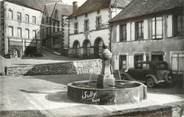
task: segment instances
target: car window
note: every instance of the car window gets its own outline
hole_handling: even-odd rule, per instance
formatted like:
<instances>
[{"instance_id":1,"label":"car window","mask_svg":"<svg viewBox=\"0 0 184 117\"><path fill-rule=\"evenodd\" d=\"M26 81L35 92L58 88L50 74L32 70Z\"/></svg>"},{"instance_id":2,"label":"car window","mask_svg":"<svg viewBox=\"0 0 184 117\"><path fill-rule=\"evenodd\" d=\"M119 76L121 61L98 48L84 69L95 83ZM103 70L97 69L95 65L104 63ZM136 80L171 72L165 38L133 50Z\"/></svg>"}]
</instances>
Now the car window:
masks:
<instances>
[{"instance_id":1,"label":"car window","mask_svg":"<svg viewBox=\"0 0 184 117\"><path fill-rule=\"evenodd\" d=\"M168 65L163 63L159 64L157 64L157 69L162 70L167 70L168 69Z\"/></svg>"},{"instance_id":2,"label":"car window","mask_svg":"<svg viewBox=\"0 0 184 117\"><path fill-rule=\"evenodd\" d=\"M148 69L146 70L150 69L150 65L147 63L143 63L143 69Z\"/></svg>"},{"instance_id":3,"label":"car window","mask_svg":"<svg viewBox=\"0 0 184 117\"><path fill-rule=\"evenodd\" d=\"M142 69L143 68L143 64L141 63L137 63L139 64L136 64L135 68L138 69Z\"/></svg>"}]
</instances>

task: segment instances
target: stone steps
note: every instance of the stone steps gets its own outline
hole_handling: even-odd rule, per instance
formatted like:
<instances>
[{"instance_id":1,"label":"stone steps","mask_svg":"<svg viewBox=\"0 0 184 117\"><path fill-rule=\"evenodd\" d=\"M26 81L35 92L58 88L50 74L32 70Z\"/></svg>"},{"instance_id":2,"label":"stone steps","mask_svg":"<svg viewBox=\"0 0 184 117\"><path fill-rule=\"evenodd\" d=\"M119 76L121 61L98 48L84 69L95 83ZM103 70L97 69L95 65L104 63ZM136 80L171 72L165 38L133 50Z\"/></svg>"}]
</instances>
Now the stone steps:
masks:
<instances>
[{"instance_id":1,"label":"stone steps","mask_svg":"<svg viewBox=\"0 0 184 117\"><path fill-rule=\"evenodd\" d=\"M50 63L46 64L30 65L26 65L12 66L6 67L6 75L8 76L12 76L29 75L54 75L71 74L99 74L101 73L102 65L102 61L98 59L93 59L95 60L88 60L76 61L61 63Z\"/></svg>"}]
</instances>

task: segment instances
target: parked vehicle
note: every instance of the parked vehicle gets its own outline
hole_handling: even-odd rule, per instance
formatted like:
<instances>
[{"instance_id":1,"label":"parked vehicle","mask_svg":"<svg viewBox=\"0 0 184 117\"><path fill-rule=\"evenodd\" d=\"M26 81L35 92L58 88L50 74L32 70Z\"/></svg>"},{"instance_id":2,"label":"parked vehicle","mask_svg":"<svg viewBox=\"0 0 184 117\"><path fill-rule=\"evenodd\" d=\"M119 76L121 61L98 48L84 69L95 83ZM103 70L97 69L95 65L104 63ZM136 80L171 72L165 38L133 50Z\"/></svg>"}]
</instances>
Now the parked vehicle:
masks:
<instances>
[{"instance_id":1,"label":"parked vehicle","mask_svg":"<svg viewBox=\"0 0 184 117\"><path fill-rule=\"evenodd\" d=\"M158 84L165 82L168 83L172 83L173 79L172 77L172 73L168 66L167 62L161 61L157 62L139 62L136 66L135 68L130 69L126 72L125 73L121 73L121 77L125 79L134 78L136 80L146 83L147 86L151 88L152 87L153 87Z\"/></svg>"}]
</instances>

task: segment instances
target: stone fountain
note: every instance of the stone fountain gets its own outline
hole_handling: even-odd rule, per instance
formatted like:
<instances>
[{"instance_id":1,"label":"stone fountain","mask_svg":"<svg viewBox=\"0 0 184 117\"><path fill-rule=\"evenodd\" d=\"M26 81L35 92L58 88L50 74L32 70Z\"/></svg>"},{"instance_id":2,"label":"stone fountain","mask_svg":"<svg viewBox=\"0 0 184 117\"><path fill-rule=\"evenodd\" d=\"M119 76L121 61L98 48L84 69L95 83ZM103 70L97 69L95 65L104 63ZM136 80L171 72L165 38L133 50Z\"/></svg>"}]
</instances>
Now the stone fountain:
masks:
<instances>
[{"instance_id":1,"label":"stone fountain","mask_svg":"<svg viewBox=\"0 0 184 117\"><path fill-rule=\"evenodd\" d=\"M147 87L143 84L139 82L135 81L117 80L115 80L114 76L111 70L111 66L110 61L112 57L112 53L108 50L106 46L104 46L103 57L103 67L101 75L99 75L98 79L95 81L87 80L89 81L79 81L68 84L68 96L71 100L82 103L91 104L108 105L115 104L119 104L136 103L140 102L146 99L147 97Z\"/></svg>"}]
</instances>

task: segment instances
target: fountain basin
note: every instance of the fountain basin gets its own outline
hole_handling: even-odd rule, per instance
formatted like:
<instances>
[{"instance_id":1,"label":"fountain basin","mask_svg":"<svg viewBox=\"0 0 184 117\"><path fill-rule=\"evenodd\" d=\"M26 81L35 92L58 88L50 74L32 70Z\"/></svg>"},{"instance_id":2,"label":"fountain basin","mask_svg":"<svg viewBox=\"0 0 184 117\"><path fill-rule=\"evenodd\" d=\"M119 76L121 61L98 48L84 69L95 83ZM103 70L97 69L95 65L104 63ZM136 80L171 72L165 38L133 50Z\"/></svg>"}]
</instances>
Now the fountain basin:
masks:
<instances>
[{"instance_id":1,"label":"fountain basin","mask_svg":"<svg viewBox=\"0 0 184 117\"><path fill-rule=\"evenodd\" d=\"M72 83L68 84L68 90L67 94L70 100L81 103L91 104L106 105L116 104L120 104L137 103L142 101L146 99L147 97L147 87L143 84L139 82L133 81L129 81L121 80L115 82L115 86L114 87L104 88L98 88L96 87L97 81L79 81Z\"/></svg>"}]
</instances>

